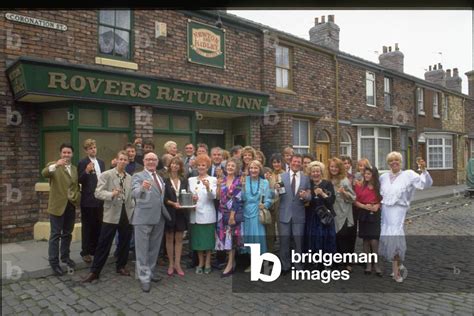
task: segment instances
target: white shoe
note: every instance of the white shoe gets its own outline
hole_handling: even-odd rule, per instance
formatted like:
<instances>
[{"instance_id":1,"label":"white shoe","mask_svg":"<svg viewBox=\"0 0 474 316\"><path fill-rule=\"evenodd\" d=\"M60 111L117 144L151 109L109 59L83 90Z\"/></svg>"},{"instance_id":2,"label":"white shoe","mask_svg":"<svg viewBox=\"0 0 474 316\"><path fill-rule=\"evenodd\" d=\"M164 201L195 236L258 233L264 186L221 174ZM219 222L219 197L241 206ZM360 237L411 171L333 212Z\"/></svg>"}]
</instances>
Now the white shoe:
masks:
<instances>
[{"instance_id":1,"label":"white shoe","mask_svg":"<svg viewBox=\"0 0 474 316\"><path fill-rule=\"evenodd\" d=\"M252 272L251 271L251 266L247 267L244 271L246 273Z\"/></svg>"},{"instance_id":2,"label":"white shoe","mask_svg":"<svg viewBox=\"0 0 474 316\"><path fill-rule=\"evenodd\" d=\"M406 269L404 265L402 263L399 268L401 274L401 270L402 270ZM393 271L390 275L393 279L394 276Z\"/></svg>"},{"instance_id":3,"label":"white shoe","mask_svg":"<svg viewBox=\"0 0 474 316\"><path fill-rule=\"evenodd\" d=\"M402 283L404 279L403 278L401 275L397 278L394 278L394 280L398 283Z\"/></svg>"}]
</instances>

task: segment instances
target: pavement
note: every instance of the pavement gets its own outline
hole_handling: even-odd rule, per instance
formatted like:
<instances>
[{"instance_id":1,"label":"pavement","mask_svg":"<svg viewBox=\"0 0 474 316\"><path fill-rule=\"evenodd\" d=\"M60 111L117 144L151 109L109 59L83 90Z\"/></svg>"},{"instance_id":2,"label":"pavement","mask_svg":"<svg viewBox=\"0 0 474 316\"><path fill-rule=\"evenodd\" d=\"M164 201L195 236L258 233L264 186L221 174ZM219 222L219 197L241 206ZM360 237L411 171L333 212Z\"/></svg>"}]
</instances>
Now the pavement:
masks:
<instances>
[{"instance_id":1,"label":"pavement","mask_svg":"<svg viewBox=\"0 0 474 316\"><path fill-rule=\"evenodd\" d=\"M2 283L7 284L20 279L40 278L48 276L52 274L49 264L47 255L48 251L48 241L36 241L32 240L22 242L1 244L2 262ZM466 185L453 185L451 186L438 187L434 186L425 190L416 190L413 204L437 198L459 195L467 188ZM71 243L71 259L75 261L77 265L77 270L81 270L89 267L82 259L80 255L81 245L81 241ZM114 258L111 256L108 261L109 264L115 262ZM62 265L62 266L66 272L66 266Z\"/></svg>"}]
</instances>

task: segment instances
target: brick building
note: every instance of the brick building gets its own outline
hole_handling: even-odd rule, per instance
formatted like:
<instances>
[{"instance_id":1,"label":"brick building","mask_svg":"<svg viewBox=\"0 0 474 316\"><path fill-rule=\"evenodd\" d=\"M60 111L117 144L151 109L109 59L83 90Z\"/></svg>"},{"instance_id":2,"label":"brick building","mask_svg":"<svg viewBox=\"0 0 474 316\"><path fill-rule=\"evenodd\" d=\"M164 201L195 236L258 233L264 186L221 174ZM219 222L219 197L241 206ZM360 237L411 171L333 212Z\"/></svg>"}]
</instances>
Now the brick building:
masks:
<instances>
[{"instance_id":1,"label":"brick building","mask_svg":"<svg viewBox=\"0 0 474 316\"><path fill-rule=\"evenodd\" d=\"M0 27L6 31L1 35L6 44L0 48L5 59L1 64L0 99L3 109L0 113L2 183L7 187L0 194L2 202L2 242L32 238L35 226L37 237L47 230L47 217L44 213L49 189L39 172L47 162L57 159L57 146L64 141L71 141L75 148L74 164L84 155L80 146L85 138L93 137L97 140L99 157L109 163L116 151L136 137L152 138L161 154L163 142L173 138L181 149L186 142L205 142L211 146L251 145L262 150L268 155L290 144L299 152L309 152L322 162L335 155L349 154L355 159L367 156L380 170L386 170L385 155L392 150L402 151L407 169L413 167L415 156L426 156L437 184L449 184L462 181L462 167L467 157L468 134L474 136L466 109L472 98L456 91L459 80L446 81L445 75L439 83L420 79L403 73L403 55L397 47L385 47L379 65L339 51L339 29L333 16L316 19L309 41L221 11L98 10L79 11L1 11ZM423 95L424 116L419 110L419 93ZM435 95L439 117L435 116ZM437 154L441 147L441 166ZM446 106L450 117L443 115Z\"/></svg>"}]
</instances>

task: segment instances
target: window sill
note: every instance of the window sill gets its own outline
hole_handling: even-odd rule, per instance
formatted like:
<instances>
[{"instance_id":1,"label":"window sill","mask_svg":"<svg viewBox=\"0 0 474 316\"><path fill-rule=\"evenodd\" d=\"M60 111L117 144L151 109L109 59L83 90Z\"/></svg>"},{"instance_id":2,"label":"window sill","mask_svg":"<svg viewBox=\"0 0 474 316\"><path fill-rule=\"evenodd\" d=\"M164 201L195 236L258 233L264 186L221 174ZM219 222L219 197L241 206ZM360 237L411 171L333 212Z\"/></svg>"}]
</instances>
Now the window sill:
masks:
<instances>
[{"instance_id":1,"label":"window sill","mask_svg":"<svg viewBox=\"0 0 474 316\"><path fill-rule=\"evenodd\" d=\"M454 168L452 167L450 168L427 168L428 171L432 171L430 170L437 171L443 171L454 170Z\"/></svg>"},{"instance_id":2,"label":"window sill","mask_svg":"<svg viewBox=\"0 0 474 316\"><path fill-rule=\"evenodd\" d=\"M276 92L281 93L287 94L296 95L296 91L295 93L293 90L282 88L278 88L277 86L276 91Z\"/></svg>"},{"instance_id":3,"label":"window sill","mask_svg":"<svg viewBox=\"0 0 474 316\"><path fill-rule=\"evenodd\" d=\"M366 104L367 106L376 108L376 105L372 104Z\"/></svg>"},{"instance_id":4,"label":"window sill","mask_svg":"<svg viewBox=\"0 0 474 316\"><path fill-rule=\"evenodd\" d=\"M439 119L440 117L440 115L438 114L433 114L433 117Z\"/></svg>"},{"instance_id":5,"label":"window sill","mask_svg":"<svg viewBox=\"0 0 474 316\"><path fill-rule=\"evenodd\" d=\"M426 115L424 111L420 111L419 113L418 111L418 115L421 116L426 116Z\"/></svg>"},{"instance_id":6,"label":"window sill","mask_svg":"<svg viewBox=\"0 0 474 316\"><path fill-rule=\"evenodd\" d=\"M95 57L95 63L97 64L110 66L135 70L138 70L138 65L137 63L129 62L113 59L101 57Z\"/></svg>"}]
</instances>

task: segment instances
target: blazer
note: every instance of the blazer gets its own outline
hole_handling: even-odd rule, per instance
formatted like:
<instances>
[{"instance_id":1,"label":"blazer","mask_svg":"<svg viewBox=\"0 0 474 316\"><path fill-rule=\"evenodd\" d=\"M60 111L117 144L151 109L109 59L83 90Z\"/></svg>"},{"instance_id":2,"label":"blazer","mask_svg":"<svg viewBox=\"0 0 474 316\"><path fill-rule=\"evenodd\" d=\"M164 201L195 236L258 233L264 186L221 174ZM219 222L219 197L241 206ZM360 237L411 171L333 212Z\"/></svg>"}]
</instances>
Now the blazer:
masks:
<instances>
[{"instance_id":1,"label":"blazer","mask_svg":"<svg viewBox=\"0 0 474 316\"><path fill-rule=\"evenodd\" d=\"M47 212L52 215L59 216L63 215L68 201L72 203L75 207L79 207L80 197L77 168L71 164L71 176L67 171L65 166L58 166L54 172L49 172L49 166L55 164L55 161L48 163L41 173L44 178L49 178L50 189L48 201L48 207Z\"/></svg>"},{"instance_id":2,"label":"blazer","mask_svg":"<svg viewBox=\"0 0 474 316\"><path fill-rule=\"evenodd\" d=\"M166 219L170 220L171 218L164 204L165 183L161 177L157 174L157 177L161 187L162 192L159 191L152 176L145 170L133 175L132 180L132 194L136 201L132 219L132 225L155 225L159 223L163 215ZM144 180L147 180L153 184L149 190L143 189L142 185Z\"/></svg>"},{"instance_id":3,"label":"blazer","mask_svg":"<svg viewBox=\"0 0 474 316\"><path fill-rule=\"evenodd\" d=\"M300 201L299 196L294 194L291 189L290 173L286 172L280 175L285 188L286 193L281 195L280 194L279 217L279 221L282 223L288 223L292 222L296 224L305 224L305 202L310 201L311 197L310 195L306 197L306 199ZM310 184L309 177L305 175L300 171L300 177L301 175L299 186L296 190L298 192L300 189L305 190L310 190Z\"/></svg>"},{"instance_id":4,"label":"blazer","mask_svg":"<svg viewBox=\"0 0 474 316\"><path fill-rule=\"evenodd\" d=\"M91 207L89 208L102 207L104 202L95 198L94 194L97 186L98 178L96 174L94 173L89 174L85 172L87 165L92 162L89 157L87 157L79 161L78 166L79 183L81 184L81 207ZM103 160L97 159L100 169L102 174L105 170L105 164Z\"/></svg>"},{"instance_id":5,"label":"blazer","mask_svg":"<svg viewBox=\"0 0 474 316\"><path fill-rule=\"evenodd\" d=\"M217 185L217 178L208 176L207 179L209 180L210 188L210 192L208 192L202 182L197 183L199 177L192 177L188 179L189 188L189 192L193 193L198 195L198 200L196 204L195 210L192 210L190 216L190 224L207 224L216 222L216 213L215 204Z\"/></svg>"},{"instance_id":6,"label":"blazer","mask_svg":"<svg viewBox=\"0 0 474 316\"><path fill-rule=\"evenodd\" d=\"M217 174L215 175L212 174L212 163L210 168L209 168L207 173L212 177L217 177ZM225 167L224 164L221 163L218 168L220 168L223 172L224 175L226 175Z\"/></svg>"},{"instance_id":7,"label":"blazer","mask_svg":"<svg viewBox=\"0 0 474 316\"><path fill-rule=\"evenodd\" d=\"M131 184L131 176L125 172L125 179L123 184L125 193L123 201L121 198L112 196L113 189L120 188L120 179L119 174L116 168L105 171L105 172L100 175L96 189L94 194L96 198L104 201L103 223L118 224L120 220L122 209L122 204L125 203L125 208L129 222L133 212L134 203L132 199Z\"/></svg>"}]
</instances>

